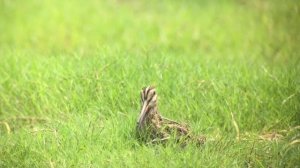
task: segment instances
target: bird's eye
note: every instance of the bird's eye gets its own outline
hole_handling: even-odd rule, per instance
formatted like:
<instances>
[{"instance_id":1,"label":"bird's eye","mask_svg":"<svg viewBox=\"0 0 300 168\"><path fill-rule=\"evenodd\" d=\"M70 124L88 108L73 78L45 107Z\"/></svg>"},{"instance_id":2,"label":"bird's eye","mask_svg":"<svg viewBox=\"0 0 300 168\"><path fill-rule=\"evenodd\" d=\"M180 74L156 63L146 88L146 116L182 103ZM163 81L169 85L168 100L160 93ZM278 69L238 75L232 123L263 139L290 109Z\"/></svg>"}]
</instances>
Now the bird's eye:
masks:
<instances>
[{"instance_id":1,"label":"bird's eye","mask_svg":"<svg viewBox=\"0 0 300 168\"><path fill-rule=\"evenodd\" d=\"M153 90L151 97L154 97L156 94L155 90L154 92Z\"/></svg>"}]
</instances>

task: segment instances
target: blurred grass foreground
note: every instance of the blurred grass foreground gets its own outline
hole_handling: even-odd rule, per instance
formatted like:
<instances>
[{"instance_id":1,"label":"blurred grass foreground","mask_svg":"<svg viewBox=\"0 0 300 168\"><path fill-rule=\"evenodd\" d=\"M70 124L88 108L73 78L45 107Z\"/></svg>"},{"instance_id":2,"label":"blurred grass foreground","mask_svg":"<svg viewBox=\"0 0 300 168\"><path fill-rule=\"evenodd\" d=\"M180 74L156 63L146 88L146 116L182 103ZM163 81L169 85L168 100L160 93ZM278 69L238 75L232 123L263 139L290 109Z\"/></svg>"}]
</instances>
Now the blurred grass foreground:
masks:
<instances>
[{"instance_id":1,"label":"blurred grass foreground","mask_svg":"<svg viewBox=\"0 0 300 168\"><path fill-rule=\"evenodd\" d=\"M300 163L300 37L300 3L295 0L280 1L276 0L234 0L224 1L195 0L187 1L179 0L153 1L118 0L113 1L83 0L71 1L51 0L0 0L0 167L297 167ZM183 149L171 142L166 145L148 145L139 143L134 135L136 121L140 108L139 91L146 85L155 85L158 91L159 101L159 109L164 116L187 123L195 133L207 135L208 142L199 149L192 144Z\"/></svg>"}]
</instances>

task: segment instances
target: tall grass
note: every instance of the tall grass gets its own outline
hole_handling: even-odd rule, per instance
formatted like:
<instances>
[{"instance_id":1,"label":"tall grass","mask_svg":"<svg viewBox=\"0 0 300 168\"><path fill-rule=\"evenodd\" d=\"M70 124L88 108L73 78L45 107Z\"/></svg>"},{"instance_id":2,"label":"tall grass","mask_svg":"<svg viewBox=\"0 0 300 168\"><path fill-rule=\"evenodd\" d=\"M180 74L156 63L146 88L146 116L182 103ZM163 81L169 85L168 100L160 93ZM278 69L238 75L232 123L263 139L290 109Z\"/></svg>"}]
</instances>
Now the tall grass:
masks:
<instances>
[{"instance_id":1,"label":"tall grass","mask_svg":"<svg viewBox=\"0 0 300 168\"><path fill-rule=\"evenodd\" d=\"M300 40L299 3L289 0L284 3L280 1L188 1L92 1L40 1L36 0L20 1L0 0L0 95L0 167L170 167L295 167L299 165L300 85L300 50L298 46ZM158 91L160 112L169 118L188 123L195 133L207 135L208 141L204 146L197 148L192 145L182 148L172 143L165 145L145 145L137 141L134 135L136 120L140 109L139 92L142 86L155 85Z\"/></svg>"}]
</instances>

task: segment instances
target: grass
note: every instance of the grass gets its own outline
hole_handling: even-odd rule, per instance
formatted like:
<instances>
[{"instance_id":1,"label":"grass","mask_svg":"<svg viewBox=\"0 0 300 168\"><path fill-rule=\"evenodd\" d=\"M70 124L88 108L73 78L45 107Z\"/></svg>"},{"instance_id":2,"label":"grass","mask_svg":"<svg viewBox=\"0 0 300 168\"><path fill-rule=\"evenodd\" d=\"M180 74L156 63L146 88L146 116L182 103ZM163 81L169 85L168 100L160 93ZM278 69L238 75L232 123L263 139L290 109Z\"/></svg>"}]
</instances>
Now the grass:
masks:
<instances>
[{"instance_id":1,"label":"grass","mask_svg":"<svg viewBox=\"0 0 300 168\"><path fill-rule=\"evenodd\" d=\"M0 167L241 167L298 167L300 162L299 128L300 122L300 41L299 2L288 0L284 4L280 1L263 1L255 0L250 2L241 0L223 1L137 1L40 1L36 0L16 1L0 0L0 108ZM188 123L195 133L205 134L209 141L202 147L196 149L192 144L183 149L172 143L166 146L140 144L134 137L135 124L140 109L139 90L146 85L156 85L159 97L159 109L164 116ZM277 136L272 140L268 140L268 132Z\"/></svg>"}]
</instances>

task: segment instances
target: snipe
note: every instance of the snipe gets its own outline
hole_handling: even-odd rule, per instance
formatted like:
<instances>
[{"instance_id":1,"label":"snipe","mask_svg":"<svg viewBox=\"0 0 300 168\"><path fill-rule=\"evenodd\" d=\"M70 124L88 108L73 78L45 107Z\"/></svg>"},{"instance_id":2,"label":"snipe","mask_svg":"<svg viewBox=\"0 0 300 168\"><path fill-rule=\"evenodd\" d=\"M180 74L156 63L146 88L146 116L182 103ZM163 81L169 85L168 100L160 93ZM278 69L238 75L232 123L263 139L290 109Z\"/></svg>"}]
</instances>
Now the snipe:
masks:
<instances>
[{"instance_id":1,"label":"snipe","mask_svg":"<svg viewBox=\"0 0 300 168\"><path fill-rule=\"evenodd\" d=\"M204 136L194 136L186 124L180 123L173 120L162 117L158 111L157 98L157 94L155 88L151 86L142 89L141 94L141 103L142 105L140 114L137 123L137 127L136 129L138 137L141 140L148 143L160 143L165 142L175 136L176 141L183 145L191 142L200 145L204 143L206 139Z\"/></svg>"}]
</instances>

